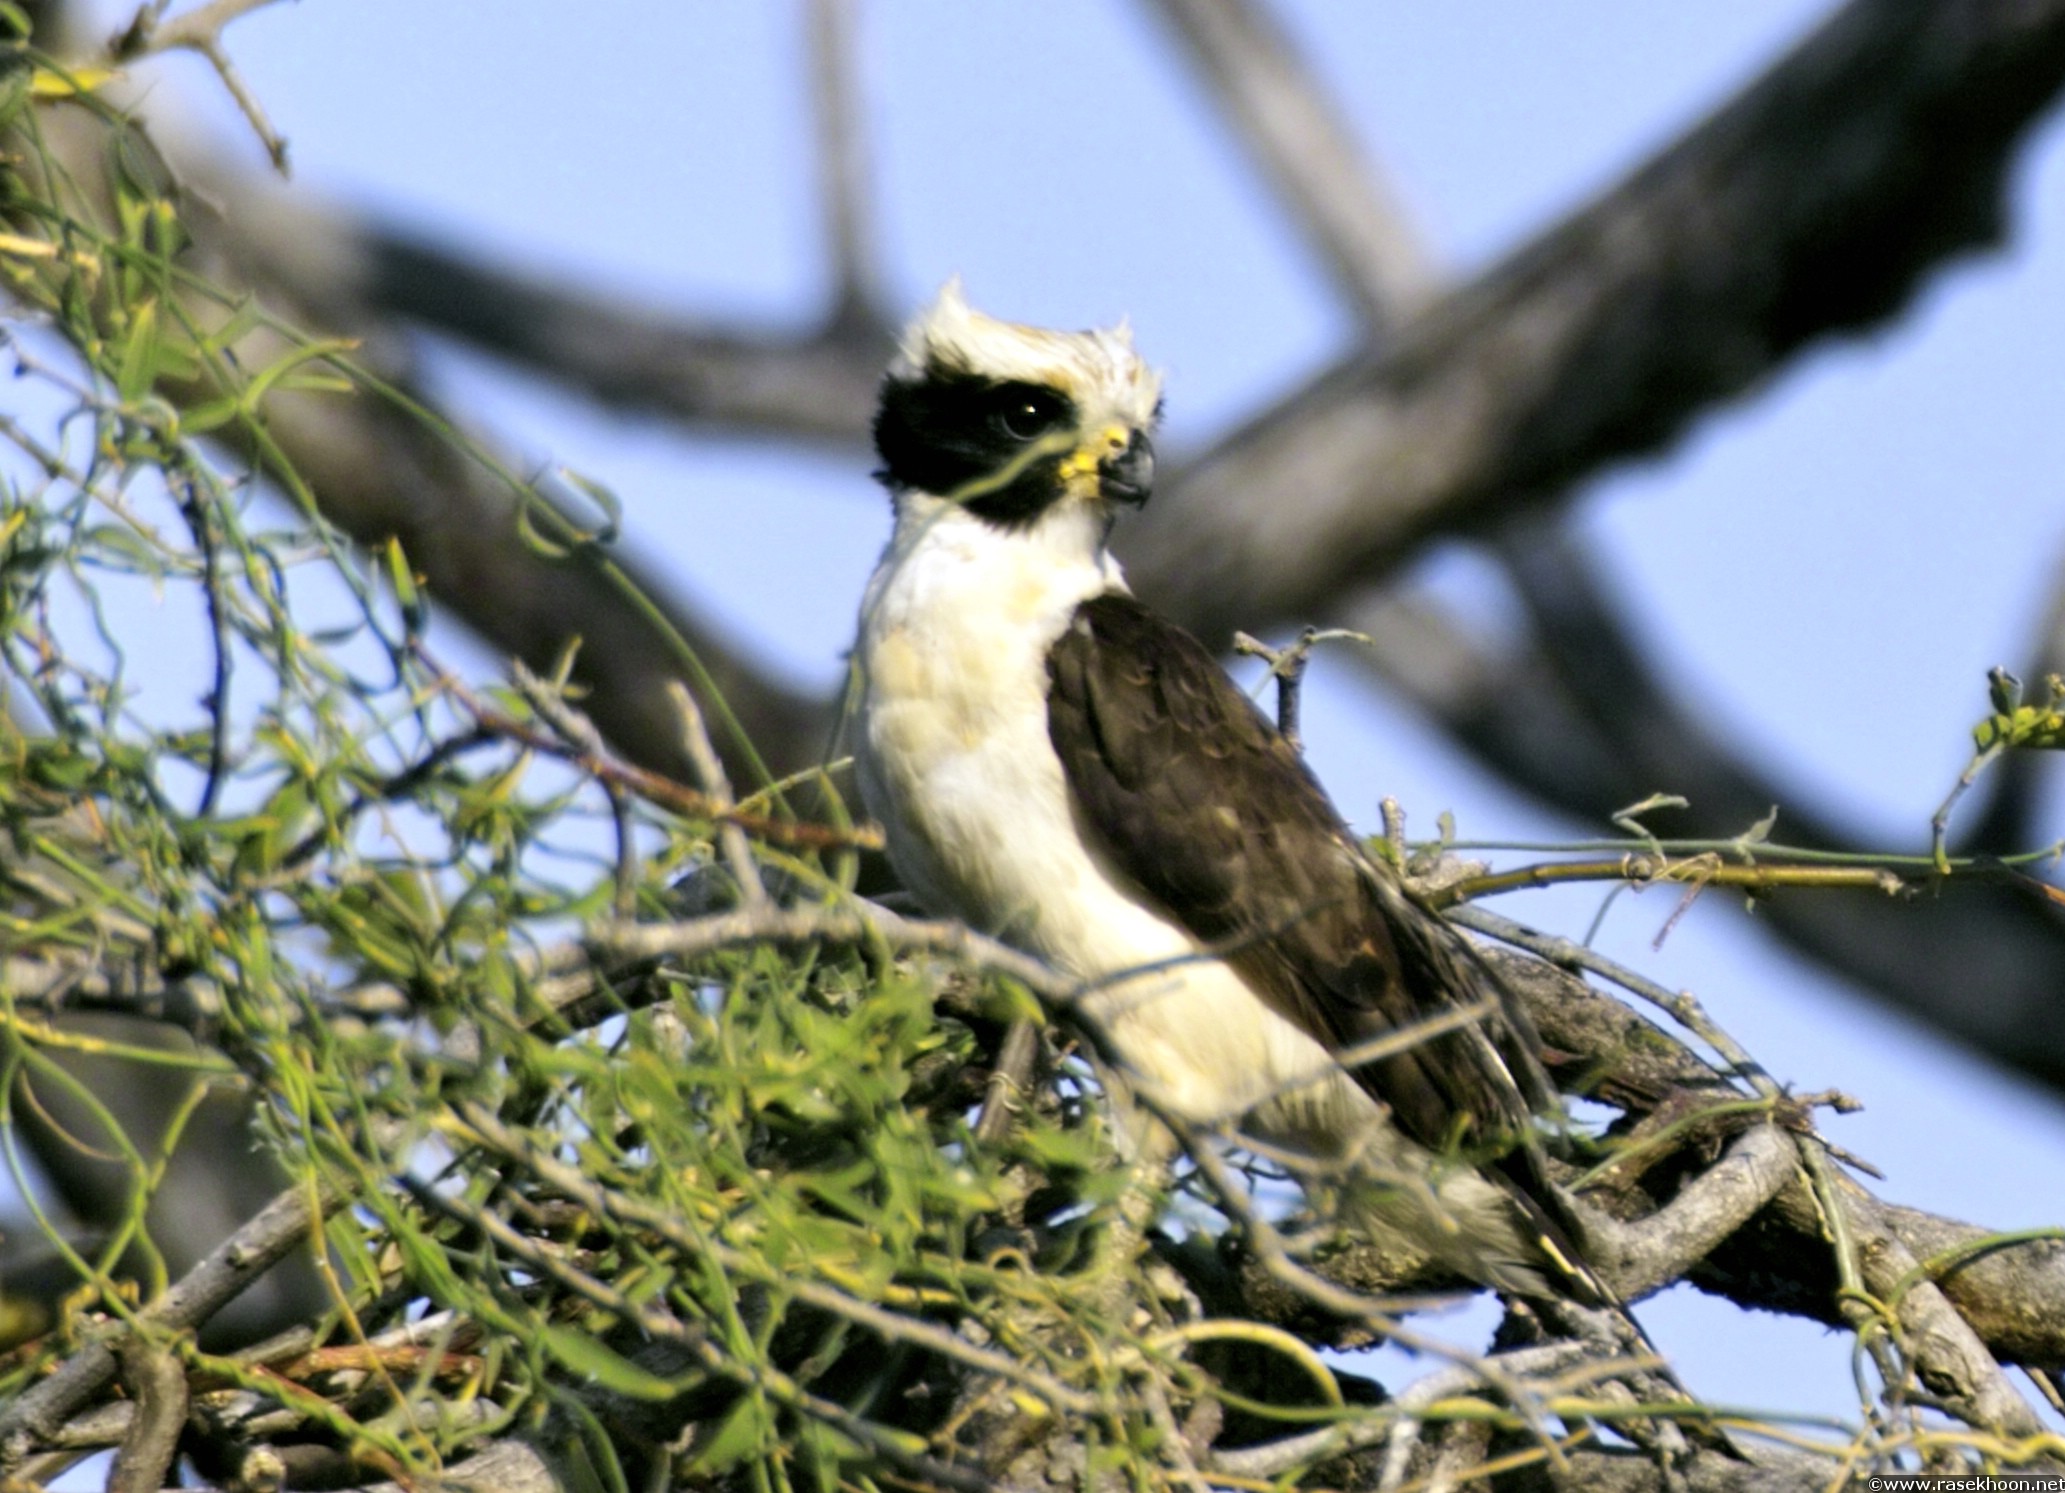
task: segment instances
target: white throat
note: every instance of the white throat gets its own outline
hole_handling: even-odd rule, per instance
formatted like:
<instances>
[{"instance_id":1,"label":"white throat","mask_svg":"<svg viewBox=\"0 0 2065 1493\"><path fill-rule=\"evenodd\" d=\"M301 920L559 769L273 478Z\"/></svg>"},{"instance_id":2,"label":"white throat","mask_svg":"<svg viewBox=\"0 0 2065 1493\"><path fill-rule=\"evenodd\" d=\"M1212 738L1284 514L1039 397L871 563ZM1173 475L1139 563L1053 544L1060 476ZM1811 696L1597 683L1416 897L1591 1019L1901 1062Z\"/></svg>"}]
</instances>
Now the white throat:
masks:
<instances>
[{"instance_id":1,"label":"white throat","mask_svg":"<svg viewBox=\"0 0 2065 1493\"><path fill-rule=\"evenodd\" d=\"M894 496L895 528L874 579L912 563L922 553L925 565L955 564L1027 572L1077 572L1099 576L1099 586L1083 595L1125 588L1121 569L1105 547L1112 517L1106 504L1070 501L1058 503L1027 524L1005 530L977 516L960 503L915 490L902 490Z\"/></svg>"},{"instance_id":2,"label":"white throat","mask_svg":"<svg viewBox=\"0 0 2065 1493\"><path fill-rule=\"evenodd\" d=\"M1047 739L1047 653L1085 599L1126 588L1121 570L1105 549L1102 505L1063 503L1026 527L1001 530L957 505L917 491L897 496L895 530L866 592L856 653L862 691L856 758L869 812L901 831L890 836L898 871L922 902L996 932L1013 923L1018 895L994 884L977 868L1009 859L997 854L1010 835L1006 826L975 823L1006 805L1043 804L1066 816L1059 768ZM932 822L943 813L956 823Z\"/></svg>"}]
</instances>

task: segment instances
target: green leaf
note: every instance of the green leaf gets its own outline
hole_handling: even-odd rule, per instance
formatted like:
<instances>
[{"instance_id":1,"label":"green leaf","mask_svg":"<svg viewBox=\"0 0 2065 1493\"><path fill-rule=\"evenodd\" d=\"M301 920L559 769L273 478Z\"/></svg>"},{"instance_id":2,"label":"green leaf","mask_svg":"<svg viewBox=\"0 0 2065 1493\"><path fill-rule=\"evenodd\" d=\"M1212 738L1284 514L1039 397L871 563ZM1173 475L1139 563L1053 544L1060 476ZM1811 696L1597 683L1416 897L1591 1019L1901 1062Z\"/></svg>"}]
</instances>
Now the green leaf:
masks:
<instances>
[{"instance_id":1,"label":"green leaf","mask_svg":"<svg viewBox=\"0 0 2065 1493\"><path fill-rule=\"evenodd\" d=\"M10 126L28 103L31 93L30 79L26 69L14 68L0 74L0 129ZM12 7L0 8L1 16Z\"/></svg>"},{"instance_id":2,"label":"green leaf","mask_svg":"<svg viewBox=\"0 0 2065 1493\"><path fill-rule=\"evenodd\" d=\"M699 1473L714 1473L723 1471L761 1453L772 1445L772 1427L762 1405L753 1395L744 1395L734 1404L697 1456L690 1470Z\"/></svg>"},{"instance_id":3,"label":"green leaf","mask_svg":"<svg viewBox=\"0 0 2065 1493\"><path fill-rule=\"evenodd\" d=\"M549 1353L563 1366L605 1390L645 1400L664 1401L678 1393L676 1384L635 1364L582 1331L559 1324L547 1324L540 1329L540 1338Z\"/></svg>"},{"instance_id":4,"label":"green leaf","mask_svg":"<svg viewBox=\"0 0 2065 1493\"><path fill-rule=\"evenodd\" d=\"M2065 748L2065 714L2053 708L2022 705L2010 712L1994 714L1981 721L1973 730L1973 739L1979 751L1985 752L1998 745L2019 749L2050 750Z\"/></svg>"},{"instance_id":5,"label":"green leaf","mask_svg":"<svg viewBox=\"0 0 2065 1493\"><path fill-rule=\"evenodd\" d=\"M146 300L132 307L120 364L116 374L117 391L125 403L134 402L150 391L156 377L158 342L158 313L156 300Z\"/></svg>"},{"instance_id":6,"label":"green leaf","mask_svg":"<svg viewBox=\"0 0 2065 1493\"><path fill-rule=\"evenodd\" d=\"M347 339L313 339L287 353L256 375L244 390L239 401L242 410L255 415L261 403L275 386L291 389L349 392L353 385L337 374L300 373L305 366L357 350L358 342Z\"/></svg>"},{"instance_id":7,"label":"green leaf","mask_svg":"<svg viewBox=\"0 0 2065 1493\"><path fill-rule=\"evenodd\" d=\"M427 611L416 576L397 537L389 536L384 552L388 577L393 587L408 631L412 634L420 634L428 623Z\"/></svg>"},{"instance_id":8,"label":"green leaf","mask_svg":"<svg viewBox=\"0 0 2065 1493\"><path fill-rule=\"evenodd\" d=\"M1101 1141L1089 1126L1075 1129L1028 1128L1016 1138L1018 1147L1038 1165L1047 1170L1092 1171L1100 1162Z\"/></svg>"}]
</instances>

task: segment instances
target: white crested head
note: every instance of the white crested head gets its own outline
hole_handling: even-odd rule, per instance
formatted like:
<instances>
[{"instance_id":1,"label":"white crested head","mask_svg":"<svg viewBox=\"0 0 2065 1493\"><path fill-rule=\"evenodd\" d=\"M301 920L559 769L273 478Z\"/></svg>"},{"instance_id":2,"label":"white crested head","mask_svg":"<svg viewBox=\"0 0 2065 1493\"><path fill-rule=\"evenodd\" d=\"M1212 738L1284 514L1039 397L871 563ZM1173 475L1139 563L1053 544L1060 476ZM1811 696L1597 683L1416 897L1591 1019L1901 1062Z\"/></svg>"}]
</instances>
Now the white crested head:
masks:
<instances>
[{"instance_id":1,"label":"white crested head","mask_svg":"<svg viewBox=\"0 0 2065 1493\"><path fill-rule=\"evenodd\" d=\"M1035 327L994 318L968 305L960 276L949 278L931 305L912 319L901 334L898 353L889 370L891 380L914 381L930 376L978 376L1001 383L1018 382L1048 387L1075 400L1084 430L1114 422L1142 431L1152 427L1161 395L1161 378L1135 351L1130 323L1123 319L1112 328L1069 331Z\"/></svg>"},{"instance_id":2,"label":"white crested head","mask_svg":"<svg viewBox=\"0 0 2065 1493\"><path fill-rule=\"evenodd\" d=\"M955 278L906 329L886 376L874 432L884 480L906 510L921 496L964 509L977 518L1012 531L1086 507L1098 517L1093 531L1101 533L1116 505L1146 502L1153 479L1152 433L1159 415L1160 378L1135 352L1129 327L1063 332L1002 321L971 308Z\"/></svg>"}]
</instances>

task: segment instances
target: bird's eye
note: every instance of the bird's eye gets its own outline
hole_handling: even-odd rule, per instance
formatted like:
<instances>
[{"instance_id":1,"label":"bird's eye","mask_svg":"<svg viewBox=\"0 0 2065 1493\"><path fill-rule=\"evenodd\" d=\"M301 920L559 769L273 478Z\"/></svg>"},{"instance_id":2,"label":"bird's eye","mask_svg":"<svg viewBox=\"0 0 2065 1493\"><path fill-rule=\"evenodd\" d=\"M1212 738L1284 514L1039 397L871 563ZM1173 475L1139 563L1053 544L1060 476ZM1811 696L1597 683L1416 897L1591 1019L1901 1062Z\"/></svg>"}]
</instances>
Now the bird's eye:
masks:
<instances>
[{"instance_id":1,"label":"bird's eye","mask_svg":"<svg viewBox=\"0 0 2065 1493\"><path fill-rule=\"evenodd\" d=\"M1013 391L997 411L994 417L995 425L1007 436L1015 440L1029 442L1048 432L1064 417L1064 403L1059 397L1037 390Z\"/></svg>"}]
</instances>

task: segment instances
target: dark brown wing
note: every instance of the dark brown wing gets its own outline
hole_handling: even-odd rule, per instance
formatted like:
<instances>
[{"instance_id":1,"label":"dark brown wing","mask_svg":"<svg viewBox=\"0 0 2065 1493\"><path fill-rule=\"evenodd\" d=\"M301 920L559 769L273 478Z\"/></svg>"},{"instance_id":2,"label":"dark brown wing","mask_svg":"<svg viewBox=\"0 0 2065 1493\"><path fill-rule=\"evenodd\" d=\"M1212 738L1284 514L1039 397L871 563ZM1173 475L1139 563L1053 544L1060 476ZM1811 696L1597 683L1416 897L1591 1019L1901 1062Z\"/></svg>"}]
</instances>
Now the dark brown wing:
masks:
<instances>
[{"instance_id":1,"label":"dark brown wing","mask_svg":"<svg viewBox=\"0 0 2065 1493\"><path fill-rule=\"evenodd\" d=\"M1107 595L1084 603L1050 654L1049 736L1080 803L1086 827L1119 868L1196 937L1221 953L1283 1014L1337 1053L1445 1013L1490 989L1458 937L1363 853L1298 754L1194 638L1125 595ZM1493 1160L1520 1147L1531 1122L1509 1061L1532 1062L1497 1023L1438 1037L1355 1069L1356 1076L1410 1137L1435 1150L1467 1149ZM1515 1152L1506 1166L1524 1191L1556 1208L1532 1167Z\"/></svg>"}]
</instances>

